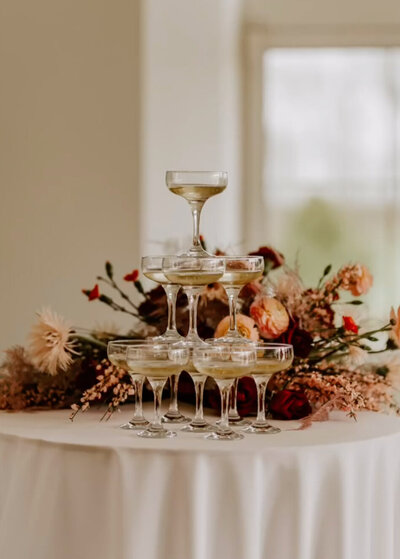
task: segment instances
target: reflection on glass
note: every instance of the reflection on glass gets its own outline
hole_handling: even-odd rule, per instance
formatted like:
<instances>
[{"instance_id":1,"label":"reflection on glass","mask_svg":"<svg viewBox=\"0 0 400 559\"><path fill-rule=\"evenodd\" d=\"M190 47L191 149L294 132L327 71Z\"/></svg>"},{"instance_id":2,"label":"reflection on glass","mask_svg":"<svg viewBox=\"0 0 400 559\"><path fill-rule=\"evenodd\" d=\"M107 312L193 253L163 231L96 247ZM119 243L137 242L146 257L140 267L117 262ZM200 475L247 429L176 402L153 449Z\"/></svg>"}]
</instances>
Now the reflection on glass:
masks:
<instances>
[{"instance_id":1,"label":"reflection on glass","mask_svg":"<svg viewBox=\"0 0 400 559\"><path fill-rule=\"evenodd\" d=\"M168 438L176 436L176 433L165 429L162 422L161 413L162 392L168 377L179 374L187 363L189 353L187 349L181 346L177 348L173 345L160 342L148 342L128 347L126 355L127 364L131 372L145 376L148 380L153 390L154 396L154 416L152 421L146 429L138 432L138 436L146 438Z\"/></svg>"},{"instance_id":2,"label":"reflection on glass","mask_svg":"<svg viewBox=\"0 0 400 559\"><path fill-rule=\"evenodd\" d=\"M177 171L167 171L166 176L166 184L171 192L186 199L190 206L192 212L193 224L193 238L192 245L188 251L184 254L189 256L206 257L211 256L202 248L200 238L200 219L201 211L205 202L211 197L223 192L227 185L228 177L226 172Z\"/></svg>"},{"instance_id":3,"label":"reflection on glass","mask_svg":"<svg viewBox=\"0 0 400 559\"><path fill-rule=\"evenodd\" d=\"M128 372L131 378L134 389L134 395L135 401L134 410L134 414L130 421L120 426L121 429L134 430L141 429L149 423L143 416L142 402L143 384L145 379L143 375L134 373L128 368L126 357L127 348L138 343L142 345L143 341L131 340L116 340L108 343L107 350L108 358L113 365Z\"/></svg>"},{"instance_id":4,"label":"reflection on glass","mask_svg":"<svg viewBox=\"0 0 400 559\"><path fill-rule=\"evenodd\" d=\"M241 434L233 431L229 424L228 412L229 408L229 396L234 380L248 374L254 368L256 361L256 352L254 348L251 344L238 344L215 343L211 344L200 345L193 350L193 362L195 367L202 375L213 377L219 388L221 396L221 419L213 432L206 436L206 438L217 440L233 440L243 438Z\"/></svg>"}]
</instances>

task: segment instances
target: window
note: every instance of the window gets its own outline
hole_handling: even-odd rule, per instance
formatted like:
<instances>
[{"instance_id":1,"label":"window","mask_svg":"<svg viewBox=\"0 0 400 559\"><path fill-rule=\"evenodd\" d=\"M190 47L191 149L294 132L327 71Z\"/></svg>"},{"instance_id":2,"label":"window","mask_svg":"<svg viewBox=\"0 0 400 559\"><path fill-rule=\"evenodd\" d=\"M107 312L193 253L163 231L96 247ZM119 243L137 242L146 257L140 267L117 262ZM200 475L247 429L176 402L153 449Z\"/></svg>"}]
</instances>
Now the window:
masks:
<instances>
[{"instance_id":1,"label":"window","mask_svg":"<svg viewBox=\"0 0 400 559\"><path fill-rule=\"evenodd\" d=\"M262 195L264 225L264 240L280 248L293 264L298 256L302 274L307 282L315 284L323 268L329 263L339 266L350 261L361 261L370 267L375 277L375 287L369 299L370 310L376 316L386 313L390 304L400 304L400 48L272 48L264 52L262 63L263 68L262 93L263 158Z\"/></svg>"}]
</instances>

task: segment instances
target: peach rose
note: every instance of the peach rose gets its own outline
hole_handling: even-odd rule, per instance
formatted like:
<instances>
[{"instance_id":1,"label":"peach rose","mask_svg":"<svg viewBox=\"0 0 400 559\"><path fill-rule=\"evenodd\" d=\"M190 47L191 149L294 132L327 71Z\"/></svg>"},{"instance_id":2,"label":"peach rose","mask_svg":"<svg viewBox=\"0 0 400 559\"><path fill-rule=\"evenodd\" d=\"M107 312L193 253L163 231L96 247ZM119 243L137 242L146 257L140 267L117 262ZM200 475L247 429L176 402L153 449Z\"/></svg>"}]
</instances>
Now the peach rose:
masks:
<instances>
[{"instance_id":1,"label":"peach rose","mask_svg":"<svg viewBox=\"0 0 400 559\"><path fill-rule=\"evenodd\" d=\"M400 307L398 307L397 312L397 314L393 307L391 310L390 317L392 324L392 328L390 333L390 337L395 344L400 348Z\"/></svg>"},{"instance_id":2,"label":"peach rose","mask_svg":"<svg viewBox=\"0 0 400 559\"><path fill-rule=\"evenodd\" d=\"M284 306L277 299L267 296L263 296L256 299L252 304L250 308L250 314L254 319L259 329L261 336L267 339L276 339L288 329L289 325L289 316Z\"/></svg>"},{"instance_id":3,"label":"peach rose","mask_svg":"<svg viewBox=\"0 0 400 559\"><path fill-rule=\"evenodd\" d=\"M259 341L259 333L255 321L251 318L245 315L241 314L237 314L237 327L240 334L245 337L253 341ZM226 315L219 323L215 331L214 336L215 338L219 338L225 336L229 330L230 322L230 317Z\"/></svg>"},{"instance_id":4,"label":"peach rose","mask_svg":"<svg viewBox=\"0 0 400 559\"><path fill-rule=\"evenodd\" d=\"M352 295L359 296L367 293L372 286L373 282L373 277L368 268L361 264L356 264L356 265L343 268L339 273L339 276L342 282L340 286L342 289L350 291Z\"/></svg>"}]
</instances>

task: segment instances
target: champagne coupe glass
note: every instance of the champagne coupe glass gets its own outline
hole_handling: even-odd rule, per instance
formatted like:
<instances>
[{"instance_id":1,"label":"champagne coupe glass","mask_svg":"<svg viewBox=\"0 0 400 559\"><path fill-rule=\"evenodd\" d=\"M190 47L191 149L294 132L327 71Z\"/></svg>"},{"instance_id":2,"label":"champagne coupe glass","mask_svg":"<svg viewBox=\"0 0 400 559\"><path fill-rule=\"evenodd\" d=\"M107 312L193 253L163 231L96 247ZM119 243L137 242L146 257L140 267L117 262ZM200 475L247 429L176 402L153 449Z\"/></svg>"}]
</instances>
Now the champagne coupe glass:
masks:
<instances>
[{"instance_id":1,"label":"champagne coupe glass","mask_svg":"<svg viewBox=\"0 0 400 559\"><path fill-rule=\"evenodd\" d=\"M142 257L141 264L143 274L149 279L161 285L166 293L168 309L168 318L166 331L160 336L153 338L153 341L167 341L178 342L184 338L178 333L176 325L176 302L178 293L180 289L180 285L171 283L164 274L162 267L162 263L165 256L147 256Z\"/></svg>"},{"instance_id":2,"label":"champagne coupe glass","mask_svg":"<svg viewBox=\"0 0 400 559\"><path fill-rule=\"evenodd\" d=\"M206 375L200 373L193 364L192 354L194 346L204 343L199 336L197 330L197 308L199 295L203 289L207 284L216 282L222 277L224 270L224 263L223 259L215 257L197 257L178 256L174 257L166 257L163 261L163 267L164 273L170 281L181 285L188 298L189 308L189 329L186 338L180 343L191 351L188 365L186 369L191 376L194 383L196 399L196 409L195 416L191 423L183 428L182 431L199 432L210 430L210 425L205 421L203 411L203 397Z\"/></svg>"},{"instance_id":3,"label":"champagne coupe glass","mask_svg":"<svg viewBox=\"0 0 400 559\"><path fill-rule=\"evenodd\" d=\"M228 297L230 322L229 329L225 336L217 339L219 342L234 343L238 341L242 344L245 340L238 330L237 325L237 315L238 299L241 289L247 284L261 277L264 269L264 258L261 256L224 256L225 270L223 277L219 281L224 287ZM249 421L240 417L237 408L237 401L238 383L239 379L235 379L230 395L229 418L230 423L240 426L248 425Z\"/></svg>"},{"instance_id":4,"label":"champagne coupe glass","mask_svg":"<svg viewBox=\"0 0 400 559\"><path fill-rule=\"evenodd\" d=\"M143 274L148 278L153 281L160 284L164 289L167 298L168 314L167 328L163 335L153 338L152 341L169 342L175 343L184 338L178 333L176 325L176 301L180 286L169 281L163 273L162 264L164 256L144 256L141 261ZM167 412L163 417L163 422L178 423L187 423L191 420L179 411L178 404L178 387L180 372L176 375L172 375L169 380L171 394L169 408Z\"/></svg>"},{"instance_id":5,"label":"champagne coupe glass","mask_svg":"<svg viewBox=\"0 0 400 559\"><path fill-rule=\"evenodd\" d=\"M212 343L214 344L199 345L193 349L193 359L194 365L198 371L205 375L210 376L215 379L221 394L221 419L213 432L206 436L206 438L217 440L233 440L243 438L242 434L234 432L230 426L228 417L229 401L229 397L232 386L235 379L247 375L254 369L256 362L256 350L252 344L242 344Z\"/></svg>"},{"instance_id":6,"label":"champagne coupe glass","mask_svg":"<svg viewBox=\"0 0 400 559\"><path fill-rule=\"evenodd\" d=\"M166 183L170 191L186 199L190 206L192 212L193 224L193 238L192 245L185 255L191 256L206 257L212 256L201 247L199 230L200 222L200 216L203 206L207 199L222 192L226 188L228 181L228 176L226 172L179 171L167 171L166 176Z\"/></svg>"},{"instance_id":7,"label":"champagne coupe glass","mask_svg":"<svg viewBox=\"0 0 400 559\"><path fill-rule=\"evenodd\" d=\"M280 429L272 426L266 421L265 406L265 397L267 385L269 380L274 373L288 369L292 363L294 355L293 352L293 346L288 344L270 343L261 343L254 345L257 355L257 361L250 374L255 380L257 387L258 410L256 420L249 426L242 430L247 433L258 434L272 434L280 432Z\"/></svg>"},{"instance_id":8,"label":"champagne coupe glass","mask_svg":"<svg viewBox=\"0 0 400 559\"><path fill-rule=\"evenodd\" d=\"M134 415L130 421L120 426L123 429L132 430L143 429L149 422L143 417L142 402L142 394L143 390L144 376L140 374L135 374L130 370L126 360L126 356L127 348L134 345L144 343L143 341L133 340L116 340L108 342L107 350L108 358L111 363L117 367L121 368L129 373L135 390L135 400Z\"/></svg>"},{"instance_id":9,"label":"champagne coupe glass","mask_svg":"<svg viewBox=\"0 0 400 559\"><path fill-rule=\"evenodd\" d=\"M189 354L189 350L181 346L177 347L173 344L164 343L155 341L139 344L128 347L126 355L127 364L130 370L137 374L141 374L147 378L153 390L154 396L154 416L153 420L147 428L138 432L138 436L146 438L168 438L176 436L176 433L165 429L162 423L161 416L162 391L169 376L178 374L188 362Z\"/></svg>"}]
</instances>

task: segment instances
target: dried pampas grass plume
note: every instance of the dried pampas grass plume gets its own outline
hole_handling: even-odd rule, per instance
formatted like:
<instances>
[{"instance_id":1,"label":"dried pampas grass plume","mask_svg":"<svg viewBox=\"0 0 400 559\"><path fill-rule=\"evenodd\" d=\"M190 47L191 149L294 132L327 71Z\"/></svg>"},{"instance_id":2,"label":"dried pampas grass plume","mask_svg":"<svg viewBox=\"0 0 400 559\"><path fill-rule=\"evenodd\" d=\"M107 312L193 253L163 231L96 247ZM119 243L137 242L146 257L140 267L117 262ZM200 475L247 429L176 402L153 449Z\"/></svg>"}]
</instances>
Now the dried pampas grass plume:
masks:
<instances>
[{"instance_id":1,"label":"dried pampas grass plume","mask_svg":"<svg viewBox=\"0 0 400 559\"><path fill-rule=\"evenodd\" d=\"M55 375L60 371L66 371L73 361L73 354L78 355L74 348L76 342L73 338L74 333L70 323L54 312L50 309L46 308L38 313L38 321L33 327L29 336L29 354L32 361L36 368L51 375Z\"/></svg>"}]
</instances>

